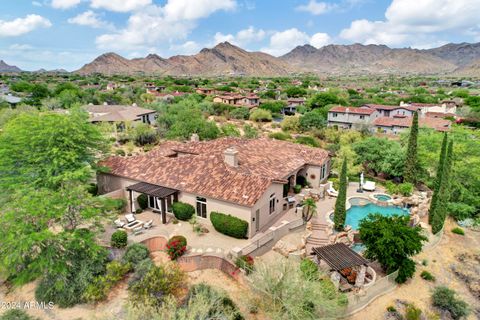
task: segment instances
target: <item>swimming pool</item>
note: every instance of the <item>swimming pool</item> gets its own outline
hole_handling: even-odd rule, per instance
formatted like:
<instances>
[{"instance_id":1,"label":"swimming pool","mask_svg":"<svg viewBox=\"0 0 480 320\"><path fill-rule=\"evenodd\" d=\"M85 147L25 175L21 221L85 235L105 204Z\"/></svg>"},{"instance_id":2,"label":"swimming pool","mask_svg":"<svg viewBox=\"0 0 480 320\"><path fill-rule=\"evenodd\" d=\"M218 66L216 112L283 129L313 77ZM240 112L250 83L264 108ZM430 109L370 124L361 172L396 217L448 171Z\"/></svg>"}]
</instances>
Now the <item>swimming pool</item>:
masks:
<instances>
[{"instance_id":1,"label":"swimming pool","mask_svg":"<svg viewBox=\"0 0 480 320\"><path fill-rule=\"evenodd\" d=\"M376 194L374 195L373 195L377 200L386 202L392 199L392 197L386 194Z\"/></svg>"},{"instance_id":2,"label":"swimming pool","mask_svg":"<svg viewBox=\"0 0 480 320\"><path fill-rule=\"evenodd\" d=\"M350 199L351 207L347 211L346 216L346 220L345 224L351 226L353 230L358 230L359 225L360 221L366 217L371 213L379 213L384 216L403 215L408 215L410 210L400 207L391 205L385 206L380 206L371 202L367 200L361 200L354 198Z\"/></svg>"}]
</instances>

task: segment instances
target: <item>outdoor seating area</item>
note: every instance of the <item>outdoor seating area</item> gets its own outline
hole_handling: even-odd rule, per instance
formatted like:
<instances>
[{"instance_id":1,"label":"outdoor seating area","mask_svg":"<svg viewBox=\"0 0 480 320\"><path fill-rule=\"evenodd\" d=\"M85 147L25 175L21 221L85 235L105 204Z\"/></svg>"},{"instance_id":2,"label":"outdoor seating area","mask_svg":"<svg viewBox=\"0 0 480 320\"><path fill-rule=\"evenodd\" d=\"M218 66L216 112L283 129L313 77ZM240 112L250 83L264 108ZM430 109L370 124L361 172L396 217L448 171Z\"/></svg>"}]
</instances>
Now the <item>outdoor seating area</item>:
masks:
<instances>
[{"instance_id":1,"label":"outdoor seating area","mask_svg":"<svg viewBox=\"0 0 480 320\"><path fill-rule=\"evenodd\" d=\"M143 232L144 229L149 229L153 227L153 219L151 219L146 222L137 219L134 214L127 214L123 217L125 217L125 221L119 218L114 221L114 224L117 229L122 229L126 231L131 232L133 235L137 235Z\"/></svg>"}]
</instances>

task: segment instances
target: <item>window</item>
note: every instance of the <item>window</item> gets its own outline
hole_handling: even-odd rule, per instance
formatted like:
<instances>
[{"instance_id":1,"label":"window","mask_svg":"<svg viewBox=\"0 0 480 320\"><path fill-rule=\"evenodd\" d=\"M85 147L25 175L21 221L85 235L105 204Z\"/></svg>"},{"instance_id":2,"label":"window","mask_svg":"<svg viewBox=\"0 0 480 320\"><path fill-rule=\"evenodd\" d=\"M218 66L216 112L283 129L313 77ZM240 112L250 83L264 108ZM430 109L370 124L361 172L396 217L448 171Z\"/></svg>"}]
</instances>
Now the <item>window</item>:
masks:
<instances>
[{"instance_id":1,"label":"window","mask_svg":"<svg viewBox=\"0 0 480 320\"><path fill-rule=\"evenodd\" d=\"M333 113L333 117L337 117L339 115L337 113Z\"/></svg>"},{"instance_id":2,"label":"window","mask_svg":"<svg viewBox=\"0 0 480 320\"><path fill-rule=\"evenodd\" d=\"M204 218L207 218L207 214L206 199L201 197L196 197L196 210L197 216Z\"/></svg>"},{"instance_id":3,"label":"window","mask_svg":"<svg viewBox=\"0 0 480 320\"><path fill-rule=\"evenodd\" d=\"M360 115L360 119L364 119L366 117L364 115Z\"/></svg>"},{"instance_id":4,"label":"window","mask_svg":"<svg viewBox=\"0 0 480 320\"><path fill-rule=\"evenodd\" d=\"M269 207L269 214L273 214L271 213L275 212L275 203L276 201L275 194L273 194L270 196Z\"/></svg>"},{"instance_id":5,"label":"window","mask_svg":"<svg viewBox=\"0 0 480 320\"><path fill-rule=\"evenodd\" d=\"M322 180L327 177L327 171L328 163L324 163L321 167L320 180Z\"/></svg>"}]
</instances>

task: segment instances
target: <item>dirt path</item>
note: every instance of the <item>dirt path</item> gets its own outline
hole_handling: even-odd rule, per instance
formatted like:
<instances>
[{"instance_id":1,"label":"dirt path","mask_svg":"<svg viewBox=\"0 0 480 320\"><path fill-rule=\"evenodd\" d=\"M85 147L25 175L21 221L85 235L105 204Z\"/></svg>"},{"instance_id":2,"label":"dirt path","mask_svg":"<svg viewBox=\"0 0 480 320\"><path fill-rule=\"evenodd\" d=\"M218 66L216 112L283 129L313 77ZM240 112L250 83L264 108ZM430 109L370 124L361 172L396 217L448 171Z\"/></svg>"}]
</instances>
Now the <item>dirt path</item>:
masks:
<instances>
[{"instance_id":1,"label":"dirt path","mask_svg":"<svg viewBox=\"0 0 480 320\"><path fill-rule=\"evenodd\" d=\"M439 285L443 285L455 290L459 295L463 299L469 304L472 309L480 310L480 300L474 297L467 287L451 270L451 266L459 263L455 257L460 254L465 253L469 253L480 252L480 233L466 230L466 236L460 236L449 232L456 224L449 220L445 226L445 233L441 241L436 247L421 253L414 259L419 262L425 259L429 262L427 266L417 265L417 271L414 278L406 284L399 286L396 290L381 297L376 300L363 310L350 317L351 320L378 319L384 319L384 315L387 307L391 305L395 305L395 300L398 299L415 303L415 305L423 310L424 314L433 314L437 311L431 306L431 294L435 286ZM434 283L423 280L419 275L424 269L430 272L437 278ZM468 319L480 319L480 315L472 313Z\"/></svg>"}]
</instances>

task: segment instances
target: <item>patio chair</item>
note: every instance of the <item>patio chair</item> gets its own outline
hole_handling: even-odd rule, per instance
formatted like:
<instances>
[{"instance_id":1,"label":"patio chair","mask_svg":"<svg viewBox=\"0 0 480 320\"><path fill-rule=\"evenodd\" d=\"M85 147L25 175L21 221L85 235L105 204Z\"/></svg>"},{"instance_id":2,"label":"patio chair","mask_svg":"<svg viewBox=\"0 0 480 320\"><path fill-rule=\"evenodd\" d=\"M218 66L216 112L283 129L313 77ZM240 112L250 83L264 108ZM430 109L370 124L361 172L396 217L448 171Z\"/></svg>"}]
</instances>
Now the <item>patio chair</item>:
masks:
<instances>
[{"instance_id":1,"label":"patio chair","mask_svg":"<svg viewBox=\"0 0 480 320\"><path fill-rule=\"evenodd\" d=\"M127 224L122 220L118 219L117 218L114 222L116 228L122 228Z\"/></svg>"},{"instance_id":2,"label":"patio chair","mask_svg":"<svg viewBox=\"0 0 480 320\"><path fill-rule=\"evenodd\" d=\"M146 223L144 223L143 227L144 229L148 229L152 228L153 224L153 220L151 220L147 221Z\"/></svg>"},{"instance_id":3,"label":"patio chair","mask_svg":"<svg viewBox=\"0 0 480 320\"><path fill-rule=\"evenodd\" d=\"M374 181L366 181L363 185L363 187L362 185L363 190L370 191L375 191L376 187L376 185Z\"/></svg>"},{"instance_id":4,"label":"patio chair","mask_svg":"<svg viewBox=\"0 0 480 320\"><path fill-rule=\"evenodd\" d=\"M125 216L125 217L127 221L128 225L129 224L133 222L137 220L136 219L134 215L132 214L128 214L126 215Z\"/></svg>"},{"instance_id":5,"label":"patio chair","mask_svg":"<svg viewBox=\"0 0 480 320\"><path fill-rule=\"evenodd\" d=\"M137 235L143 233L143 228L144 227L140 226L135 228L132 230L133 235Z\"/></svg>"}]
</instances>

